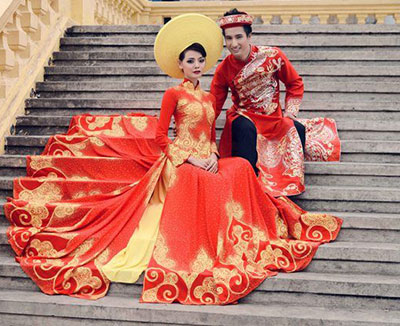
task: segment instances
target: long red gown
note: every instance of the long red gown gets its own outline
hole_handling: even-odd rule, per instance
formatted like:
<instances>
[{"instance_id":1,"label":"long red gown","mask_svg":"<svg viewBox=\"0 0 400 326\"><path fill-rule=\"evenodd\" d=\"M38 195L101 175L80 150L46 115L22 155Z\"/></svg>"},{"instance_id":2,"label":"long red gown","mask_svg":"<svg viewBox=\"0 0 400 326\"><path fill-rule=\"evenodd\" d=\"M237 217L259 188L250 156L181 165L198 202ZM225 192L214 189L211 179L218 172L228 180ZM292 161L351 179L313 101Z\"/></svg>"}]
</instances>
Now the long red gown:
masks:
<instances>
[{"instance_id":1,"label":"long red gown","mask_svg":"<svg viewBox=\"0 0 400 326\"><path fill-rule=\"evenodd\" d=\"M46 294L62 294L89 299L96 299L105 295L110 283L101 268L127 246L147 207L156 199L162 204L162 213L155 245L144 276L142 302L178 302L186 304L228 304L236 301L250 292L268 277L274 275L279 271L292 272L305 268L310 262L320 244L335 239L342 224L341 219L325 214L309 214L284 197L276 199L262 190L249 163L241 158L219 159L219 173L214 174L185 163L188 157L208 158L217 148L215 142L215 98L186 80L182 84L166 91L158 124L156 118L140 114L104 116L81 115L73 118L67 134L51 137L42 155L28 157L27 170L28 176L15 180L14 196L5 205L5 213L11 224L7 232L9 241L22 268ZM177 136L172 143L166 136L172 114L176 120ZM165 197L155 198L161 188L165 190Z\"/></svg>"}]
</instances>

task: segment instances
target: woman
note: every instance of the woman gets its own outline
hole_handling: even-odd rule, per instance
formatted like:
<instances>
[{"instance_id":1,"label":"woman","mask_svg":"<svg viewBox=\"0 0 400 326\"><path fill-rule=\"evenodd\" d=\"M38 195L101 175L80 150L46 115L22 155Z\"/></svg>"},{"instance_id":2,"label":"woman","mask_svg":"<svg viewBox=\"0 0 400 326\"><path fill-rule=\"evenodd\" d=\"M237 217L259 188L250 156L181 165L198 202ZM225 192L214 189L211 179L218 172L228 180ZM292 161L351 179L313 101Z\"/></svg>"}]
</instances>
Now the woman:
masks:
<instances>
[{"instance_id":1,"label":"woman","mask_svg":"<svg viewBox=\"0 0 400 326\"><path fill-rule=\"evenodd\" d=\"M28 158L28 174L33 177L16 181L15 197L5 205L6 214L12 224L8 231L9 240L24 271L48 294L60 293L94 300L105 295L110 281L133 283L144 272L142 302L178 302L186 304L228 304L236 301L250 292L266 278L275 274L279 270L291 272L303 269L309 264L320 243L336 239L342 220L329 215L306 213L286 198L276 199L263 192L249 163L241 158L219 159L215 139L215 97L201 89L198 80L204 71L212 67L220 55L222 40L216 24L205 16L193 14L180 16L164 26L157 37L155 48L156 59L161 68L172 77L185 77L179 86L167 90L163 99L160 117L157 127L155 118L142 115L122 116L74 116L67 136L54 136L47 145L43 156ZM173 142L166 137L172 114L176 121L177 136ZM82 185L89 187L82 194ZM175 31L179 31L181 37L176 37Z\"/></svg>"}]
</instances>

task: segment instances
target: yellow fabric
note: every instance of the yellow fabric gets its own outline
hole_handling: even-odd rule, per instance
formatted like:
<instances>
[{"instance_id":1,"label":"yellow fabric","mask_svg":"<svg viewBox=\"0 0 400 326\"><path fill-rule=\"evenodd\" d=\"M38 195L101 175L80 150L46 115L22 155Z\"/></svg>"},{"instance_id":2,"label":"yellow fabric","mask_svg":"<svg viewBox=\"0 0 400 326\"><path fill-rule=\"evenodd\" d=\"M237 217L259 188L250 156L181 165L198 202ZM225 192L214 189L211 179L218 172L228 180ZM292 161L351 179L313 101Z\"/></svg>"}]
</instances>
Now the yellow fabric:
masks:
<instances>
[{"instance_id":1,"label":"yellow fabric","mask_svg":"<svg viewBox=\"0 0 400 326\"><path fill-rule=\"evenodd\" d=\"M147 267L152 255L157 238L164 202L168 186L175 168L173 167L171 162L166 160L164 168L160 178L157 183L155 190L145 210L137 228L134 232L129 241L127 247L122 250L113 257L107 264L102 267L102 271L110 281L126 283L135 283L143 272Z\"/></svg>"},{"instance_id":2,"label":"yellow fabric","mask_svg":"<svg viewBox=\"0 0 400 326\"><path fill-rule=\"evenodd\" d=\"M161 28L156 38L154 45L154 54L158 65L165 73L174 78L184 78L183 74L178 65L179 54L189 46L194 43L200 43L205 49L207 54L204 72L205 72L214 66L220 57L223 49L223 39L221 31L218 25L213 20L206 16L192 13L180 15L174 18Z\"/></svg>"}]
</instances>

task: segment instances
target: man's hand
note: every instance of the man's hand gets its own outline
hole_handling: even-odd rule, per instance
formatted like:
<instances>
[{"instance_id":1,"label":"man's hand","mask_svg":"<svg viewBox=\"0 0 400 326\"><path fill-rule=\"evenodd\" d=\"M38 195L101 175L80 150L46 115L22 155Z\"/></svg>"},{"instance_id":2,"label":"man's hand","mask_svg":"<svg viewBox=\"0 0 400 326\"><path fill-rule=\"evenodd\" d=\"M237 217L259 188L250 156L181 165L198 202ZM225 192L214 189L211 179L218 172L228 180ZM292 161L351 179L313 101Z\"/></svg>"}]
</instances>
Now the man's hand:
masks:
<instances>
[{"instance_id":1,"label":"man's hand","mask_svg":"<svg viewBox=\"0 0 400 326\"><path fill-rule=\"evenodd\" d=\"M284 112L283 115L283 117L287 117L293 120L296 120L296 117L292 114L289 112Z\"/></svg>"},{"instance_id":2,"label":"man's hand","mask_svg":"<svg viewBox=\"0 0 400 326\"><path fill-rule=\"evenodd\" d=\"M208 163L206 169L208 171L212 173L217 173L218 171L218 156L214 153L212 153L208 159Z\"/></svg>"}]
</instances>

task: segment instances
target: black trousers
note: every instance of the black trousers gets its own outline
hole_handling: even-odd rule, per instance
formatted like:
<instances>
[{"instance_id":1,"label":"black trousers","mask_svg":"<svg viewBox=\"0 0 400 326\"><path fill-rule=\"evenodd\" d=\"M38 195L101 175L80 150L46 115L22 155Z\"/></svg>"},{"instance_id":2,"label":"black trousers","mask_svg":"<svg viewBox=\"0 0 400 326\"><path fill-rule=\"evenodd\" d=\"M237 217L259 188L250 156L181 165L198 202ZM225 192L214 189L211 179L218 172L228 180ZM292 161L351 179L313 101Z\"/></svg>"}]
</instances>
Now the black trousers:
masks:
<instances>
[{"instance_id":1,"label":"black trousers","mask_svg":"<svg viewBox=\"0 0 400 326\"><path fill-rule=\"evenodd\" d=\"M240 116L234 120L232 124L232 156L236 156L241 157L249 161L257 176L259 171L256 165L258 159L257 148L257 131L255 125L248 119L242 116ZM302 145L304 153L305 145L305 128L302 124L297 121L294 121L294 125L299 135Z\"/></svg>"}]
</instances>

